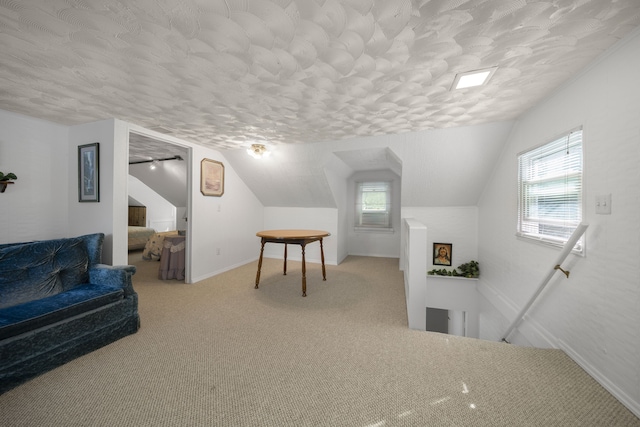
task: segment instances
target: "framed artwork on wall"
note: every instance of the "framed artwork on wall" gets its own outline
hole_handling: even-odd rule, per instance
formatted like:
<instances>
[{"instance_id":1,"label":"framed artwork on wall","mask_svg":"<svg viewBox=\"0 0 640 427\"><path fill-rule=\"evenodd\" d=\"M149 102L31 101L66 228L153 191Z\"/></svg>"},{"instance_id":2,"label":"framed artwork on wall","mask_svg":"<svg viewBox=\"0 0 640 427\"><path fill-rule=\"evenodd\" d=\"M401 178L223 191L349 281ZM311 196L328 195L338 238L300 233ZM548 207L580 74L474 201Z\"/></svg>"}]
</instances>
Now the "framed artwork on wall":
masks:
<instances>
[{"instance_id":1,"label":"framed artwork on wall","mask_svg":"<svg viewBox=\"0 0 640 427\"><path fill-rule=\"evenodd\" d=\"M78 180L79 202L99 202L99 143L95 143L78 146Z\"/></svg>"},{"instance_id":2,"label":"framed artwork on wall","mask_svg":"<svg viewBox=\"0 0 640 427\"><path fill-rule=\"evenodd\" d=\"M224 191L224 167L223 163L205 158L201 162L201 193L205 196L215 196L219 197L223 195Z\"/></svg>"},{"instance_id":3,"label":"framed artwork on wall","mask_svg":"<svg viewBox=\"0 0 640 427\"><path fill-rule=\"evenodd\" d=\"M452 243L433 243L433 264L436 265L451 266L452 254Z\"/></svg>"}]
</instances>

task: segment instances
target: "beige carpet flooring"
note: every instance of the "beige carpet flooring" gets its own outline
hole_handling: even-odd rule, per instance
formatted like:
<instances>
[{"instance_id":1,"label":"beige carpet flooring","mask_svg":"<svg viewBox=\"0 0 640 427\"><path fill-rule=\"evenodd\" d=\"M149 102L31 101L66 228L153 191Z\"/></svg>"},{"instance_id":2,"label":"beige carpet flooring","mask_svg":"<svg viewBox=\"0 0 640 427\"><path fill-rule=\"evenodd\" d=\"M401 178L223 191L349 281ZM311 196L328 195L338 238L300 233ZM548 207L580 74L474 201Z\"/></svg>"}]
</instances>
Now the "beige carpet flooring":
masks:
<instances>
[{"instance_id":1,"label":"beige carpet flooring","mask_svg":"<svg viewBox=\"0 0 640 427\"><path fill-rule=\"evenodd\" d=\"M542 350L407 329L402 275L396 259L350 257L338 266L327 266L327 281L323 283L319 265L309 264L307 270L307 298L300 297L300 263L289 262L287 276L282 275L280 260L265 259L260 289L254 290L255 262L195 284L156 280L158 263L141 261L139 251L130 260L139 267L133 283L140 296L141 331L45 374L0 396L0 425L5 426L640 426L640 421L560 350Z\"/></svg>"}]
</instances>

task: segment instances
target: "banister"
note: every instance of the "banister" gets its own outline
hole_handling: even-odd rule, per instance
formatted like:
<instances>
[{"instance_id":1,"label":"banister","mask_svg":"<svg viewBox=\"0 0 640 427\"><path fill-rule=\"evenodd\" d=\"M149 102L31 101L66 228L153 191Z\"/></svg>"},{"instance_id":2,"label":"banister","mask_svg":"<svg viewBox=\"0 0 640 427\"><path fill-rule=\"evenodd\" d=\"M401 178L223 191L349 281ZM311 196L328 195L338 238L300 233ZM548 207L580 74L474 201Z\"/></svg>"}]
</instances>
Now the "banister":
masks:
<instances>
[{"instance_id":1,"label":"banister","mask_svg":"<svg viewBox=\"0 0 640 427\"><path fill-rule=\"evenodd\" d=\"M514 320L505 333L501 341L509 343L508 339L510 335L523 318L525 314L532 305L548 283L552 277L556 270L560 270L569 278L569 272L561 268L561 264L569 254L577 242L584 233L588 227L589 224L581 223L576 229L566 243L556 261L551 269L541 282L536 291L514 319Z\"/></svg>"}]
</instances>

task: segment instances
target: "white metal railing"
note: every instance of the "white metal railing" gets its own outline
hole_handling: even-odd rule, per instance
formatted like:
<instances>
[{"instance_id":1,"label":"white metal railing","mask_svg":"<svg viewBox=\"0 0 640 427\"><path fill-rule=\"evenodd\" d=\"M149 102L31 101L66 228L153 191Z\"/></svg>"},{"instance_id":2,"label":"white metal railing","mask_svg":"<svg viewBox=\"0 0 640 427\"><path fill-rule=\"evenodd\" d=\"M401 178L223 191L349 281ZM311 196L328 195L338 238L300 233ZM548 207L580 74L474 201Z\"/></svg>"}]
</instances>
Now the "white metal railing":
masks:
<instances>
[{"instance_id":1,"label":"white metal railing","mask_svg":"<svg viewBox=\"0 0 640 427\"><path fill-rule=\"evenodd\" d=\"M563 248L555 263L542 280L537 289L515 318L503 336L502 341L507 342L510 335L518 325L523 318L525 314L549 282L554 274L556 270L561 270L569 279L569 272L560 267L562 263L571 252L582 235L589 226L585 223L581 223L575 230Z\"/></svg>"},{"instance_id":2,"label":"white metal railing","mask_svg":"<svg viewBox=\"0 0 640 427\"><path fill-rule=\"evenodd\" d=\"M412 218L405 218L403 221L403 244L401 256L401 268L404 272L404 278L407 312L409 328L424 331L426 330L426 283L427 261L427 229L425 225Z\"/></svg>"}]
</instances>

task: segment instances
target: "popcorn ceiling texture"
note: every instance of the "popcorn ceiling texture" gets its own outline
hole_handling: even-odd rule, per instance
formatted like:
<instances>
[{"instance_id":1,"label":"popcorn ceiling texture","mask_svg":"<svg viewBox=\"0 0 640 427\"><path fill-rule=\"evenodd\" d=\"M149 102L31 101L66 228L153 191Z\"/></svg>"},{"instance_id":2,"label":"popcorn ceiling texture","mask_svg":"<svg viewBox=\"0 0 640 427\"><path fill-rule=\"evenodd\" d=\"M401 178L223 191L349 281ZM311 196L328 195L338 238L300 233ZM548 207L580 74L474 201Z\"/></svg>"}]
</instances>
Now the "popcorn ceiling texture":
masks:
<instances>
[{"instance_id":1,"label":"popcorn ceiling texture","mask_svg":"<svg viewBox=\"0 0 640 427\"><path fill-rule=\"evenodd\" d=\"M240 148L258 140L274 144L312 142L468 125L515 118L640 24L640 3L636 0L603 1L599 0L508 1L496 0L151 0L137 1L39 0L0 0L1 108L69 125L114 117L152 129L162 127L175 136L215 148ZM491 66L499 67L488 86L458 91L449 91L456 73Z\"/></svg>"}]
</instances>

